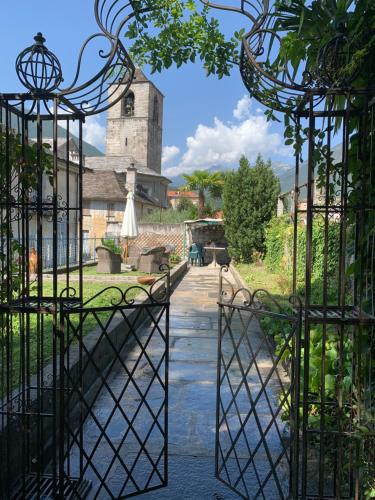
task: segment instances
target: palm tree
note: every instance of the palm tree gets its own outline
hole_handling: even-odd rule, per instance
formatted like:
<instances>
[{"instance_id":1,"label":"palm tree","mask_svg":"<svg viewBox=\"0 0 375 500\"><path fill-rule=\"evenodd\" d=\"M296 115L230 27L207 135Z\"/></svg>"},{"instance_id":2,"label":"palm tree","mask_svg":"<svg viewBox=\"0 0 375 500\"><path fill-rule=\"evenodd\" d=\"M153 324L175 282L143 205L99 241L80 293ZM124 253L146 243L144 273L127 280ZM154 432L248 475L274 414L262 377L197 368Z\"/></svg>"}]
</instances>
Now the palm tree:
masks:
<instances>
[{"instance_id":1,"label":"palm tree","mask_svg":"<svg viewBox=\"0 0 375 500\"><path fill-rule=\"evenodd\" d=\"M207 191L214 197L220 197L224 184L224 178L222 173L220 172L211 173L205 170L195 170L191 175L183 174L183 178L185 179L186 183L181 189L185 191L189 191L191 190L198 191L199 200L198 205L198 217L203 219L205 208L205 195Z\"/></svg>"}]
</instances>

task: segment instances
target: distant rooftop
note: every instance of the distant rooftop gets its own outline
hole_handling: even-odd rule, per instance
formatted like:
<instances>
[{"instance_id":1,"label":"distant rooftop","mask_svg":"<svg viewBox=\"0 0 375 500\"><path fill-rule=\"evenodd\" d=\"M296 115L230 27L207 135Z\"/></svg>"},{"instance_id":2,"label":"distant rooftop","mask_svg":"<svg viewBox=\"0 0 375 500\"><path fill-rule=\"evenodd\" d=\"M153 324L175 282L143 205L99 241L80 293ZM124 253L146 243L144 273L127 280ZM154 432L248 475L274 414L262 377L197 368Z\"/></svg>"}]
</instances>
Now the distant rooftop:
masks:
<instances>
[{"instance_id":1,"label":"distant rooftop","mask_svg":"<svg viewBox=\"0 0 375 500\"><path fill-rule=\"evenodd\" d=\"M168 191L168 197L173 198L196 198L199 196L197 192L193 191L187 191L175 190L172 190Z\"/></svg>"},{"instance_id":2,"label":"distant rooftop","mask_svg":"<svg viewBox=\"0 0 375 500\"><path fill-rule=\"evenodd\" d=\"M86 167L90 168L96 171L108 171L125 172L132 164L136 168L137 172L141 174L150 176L161 177L165 179L170 182L167 178L151 169L148 168L136 162L133 156L129 155L122 156L114 156L94 157L90 157L86 158Z\"/></svg>"},{"instance_id":3,"label":"distant rooftop","mask_svg":"<svg viewBox=\"0 0 375 500\"><path fill-rule=\"evenodd\" d=\"M83 200L91 201L92 200L97 200L109 202L125 202L128 191L126 188L126 173L124 172L86 170L83 177ZM160 205L159 201L142 191L137 189L135 196L136 201L145 202L159 206Z\"/></svg>"}]
</instances>

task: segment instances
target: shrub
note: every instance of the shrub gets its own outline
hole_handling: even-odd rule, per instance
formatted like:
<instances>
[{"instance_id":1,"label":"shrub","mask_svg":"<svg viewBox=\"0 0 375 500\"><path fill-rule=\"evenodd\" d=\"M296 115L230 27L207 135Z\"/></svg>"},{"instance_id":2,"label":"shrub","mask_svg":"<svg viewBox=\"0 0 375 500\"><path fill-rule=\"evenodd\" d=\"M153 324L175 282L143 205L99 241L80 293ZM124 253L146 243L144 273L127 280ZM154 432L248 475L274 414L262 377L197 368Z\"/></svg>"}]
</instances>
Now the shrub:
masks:
<instances>
[{"instance_id":1,"label":"shrub","mask_svg":"<svg viewBox=\"0 0 375 500\"><path fill-rule=\"evenodd\" d=\"M171 263L175 264L179 264L177 263L181 262L181 258L176 252L172 252L174 253L171 253L169 258Z\"/></svg>"},{"instance_id":2,"label":"shrub","mask_svg":"<svg viewBox=\"0 0 375 500\"><path fill-rule=\"evenodd\" d=\"M322 302L323 286L323 276L326 275L327 283L328 299L334 299L338 283L339 257L339 239L340 225L333 220L327 227L327 248L325 248L325 226L322 220L318 218L313 221L312 246L312 302ZM293 226L288 217L273 218L267 227L265 240L266 252L264 262L267 270L281 275L290 281L293 270ZM297 289L299 294L304 294L306 250L306 229L302 223L297 228L297 242L296 267ZM324 259L325 252L327 256L326 269Z\"/></svg>"},{"instance_id":3,"label":"shrub","mask_svg":"<svg viewBox=\"0 0 375 500\"><path fill-rule=\"evenodd\" d=\"M171 208L171 209L156 210L149 214L143 216L140 222L142 223L157 224L177 224L182 223L187 220L196 219L197 217L197 208L194 206L187 210L179 211Z\"/></svg>"},{"instance_id":4,"label":"shrub","mask_svg":"<svg viewBox=\"0 0 375 500\"><path fill-rule=\"evenodd\" d=\"M108 239L103 238L102 241L102 245L108 248L116 254L121 255L122 253L122 247L118 245L114 239L112 239L106 238Z\"/></svg>"},{"instance_id":5,"label":"shrub","mask_svg":"<svg viewBox=\"0 0 375 500\"><path fill-rule=\"evenodd\" d=\"M194 206L193 202L189 199L187 198L183 198L179 200L179 201L176 208L178 212L190 211Z\"/></svg>"}]
</instances>

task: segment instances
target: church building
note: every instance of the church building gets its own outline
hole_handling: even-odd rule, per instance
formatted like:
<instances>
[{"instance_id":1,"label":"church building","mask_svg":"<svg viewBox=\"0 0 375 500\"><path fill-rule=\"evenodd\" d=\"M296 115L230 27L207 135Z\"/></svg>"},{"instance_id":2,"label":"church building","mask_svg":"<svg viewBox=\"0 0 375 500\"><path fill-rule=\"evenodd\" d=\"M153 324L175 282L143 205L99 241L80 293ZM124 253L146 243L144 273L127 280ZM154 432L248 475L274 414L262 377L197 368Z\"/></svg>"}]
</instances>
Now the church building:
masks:
<instances>
[{"instance_id":1,"label":"church building","mask_svg":"<svg viewBox=\"0 0 375 500\"><path fill-rule=\"evenodd\" d=\"M153 211L168 208L167 192L170 181L161 174L163 107L163 95L147 77L137 68L134 81L127 94L108 111L106 137L106 156L86 156L83 180L84 233L86 238L97 238L119 236L124 214L127 192L134 191L138 219ZM115 92L111 99L116 100Z\"/></svg>"}]
</instances>

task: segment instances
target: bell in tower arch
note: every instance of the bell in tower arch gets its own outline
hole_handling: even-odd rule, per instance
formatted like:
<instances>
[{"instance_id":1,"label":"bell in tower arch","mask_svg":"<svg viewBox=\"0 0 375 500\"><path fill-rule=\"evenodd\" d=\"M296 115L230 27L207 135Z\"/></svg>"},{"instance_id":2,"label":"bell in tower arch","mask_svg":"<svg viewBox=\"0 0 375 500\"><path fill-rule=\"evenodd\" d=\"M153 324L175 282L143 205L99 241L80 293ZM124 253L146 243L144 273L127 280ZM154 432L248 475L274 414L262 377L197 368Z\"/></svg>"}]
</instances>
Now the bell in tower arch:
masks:
<instances>
[{"instance_id":1,"label":"bell in tower arch","mask_svg":"<svg viewBox=\"0 0 375 500\"><path fill-rule=\"evenodd\" d=\"M135 106L135 97L133 92L129 91L123 99L122 104L122 116L125 117L129 117L134 116Z\"/></svg>"}]
</instances>

